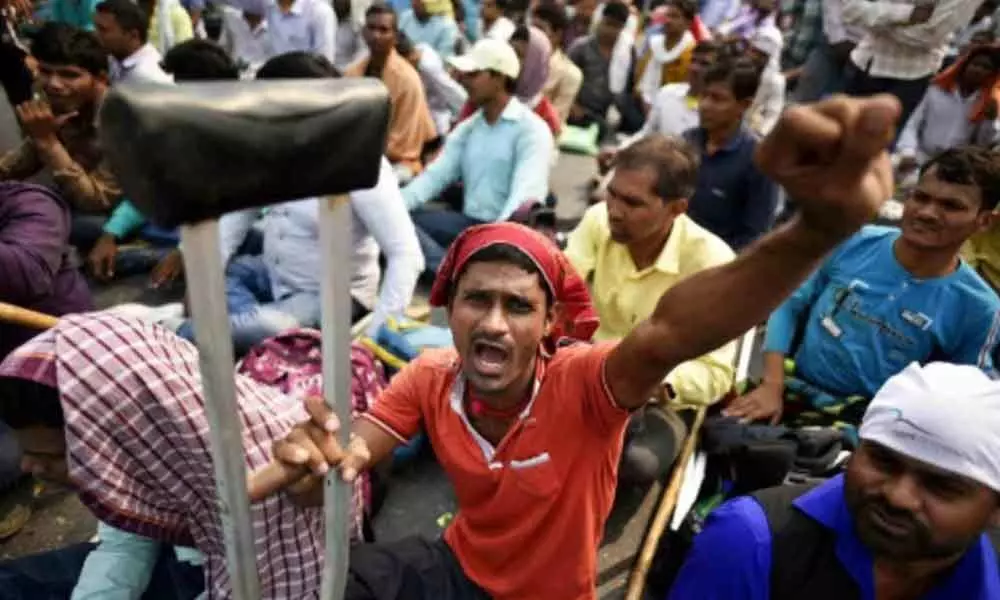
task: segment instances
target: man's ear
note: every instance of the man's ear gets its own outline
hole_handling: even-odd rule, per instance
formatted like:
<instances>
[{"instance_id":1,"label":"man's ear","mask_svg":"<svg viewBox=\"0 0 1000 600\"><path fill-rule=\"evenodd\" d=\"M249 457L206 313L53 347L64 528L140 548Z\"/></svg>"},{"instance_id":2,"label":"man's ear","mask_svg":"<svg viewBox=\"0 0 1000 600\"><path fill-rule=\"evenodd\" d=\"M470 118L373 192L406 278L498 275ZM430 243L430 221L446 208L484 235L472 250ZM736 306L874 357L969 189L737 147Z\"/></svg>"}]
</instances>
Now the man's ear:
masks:
<instances>
[{"instance_id":1,"label":"man's ear","mask_svg":"<svg viewBox=\"0 0 1000 600\"><path fill-rule=\"evenodd\" d=\"M557 302L553 302L547 312L545 326L545 335L548 336L551 332L556 322L558 321L562 314L563 309L561 304Z\"/></svg>"},{"instance_id":2,"label":"man's ear","mask_svg":"<svg viewBox=\"0 0 1000 600\"><path fill-rule=\"evenodd\" d=\"M982 211L977 215L976 224L976 233L990 229L999 224L1000 224L1000 213L996 210L992 210L988 211Z\"/></svg>"},{"instance_id":3,"label":"man's ear","mask_svg":"<svg viewBox=\"0 0 1000 600\"><path fill-rule=\"evenodd\" d=\"M686 213L689 207L689 199L685 198L682 198L671 201L670 209L672 214L675 218L680 215Z\"/></svg>"}]
</instances>

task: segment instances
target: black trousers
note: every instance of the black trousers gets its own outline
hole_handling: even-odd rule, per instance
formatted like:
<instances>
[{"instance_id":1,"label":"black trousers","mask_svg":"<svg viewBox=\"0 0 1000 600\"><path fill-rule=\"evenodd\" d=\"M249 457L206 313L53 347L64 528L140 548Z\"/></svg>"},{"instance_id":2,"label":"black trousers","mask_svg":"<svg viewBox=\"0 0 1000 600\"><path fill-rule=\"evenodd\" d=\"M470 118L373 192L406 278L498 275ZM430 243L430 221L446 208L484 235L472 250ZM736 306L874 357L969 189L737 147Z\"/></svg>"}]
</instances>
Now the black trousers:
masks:
<instances>
[{"instance_id":1,"label":"black trousers","mask_svg":"<svg viewBox=\"0 0 1000 600\"><path fill-rule=\"evenodd\" d=\"M847 95L858 96L870 96L882 93L890 94L896 96L900 102L902 109L899 121L898 132L901 132L907 121L921 101L931 81L931 75L917 79L910 80L879 77L873 77L866 71L849 61L844 73L844 91Z\"/></svg>"},{"instance_id":2,"label":"black trousers","mask_svg":"<svg viewBox=\"0 0 1000 600\"><path fill-rule=\"evenodd\" d=\"M456 558L442 538L432 542L418 537L410 537L399 541L385 544L358 544L351 548L349 573L344 600L489 600L490 596L467 578Z\"/></svg>"}]
</instances>

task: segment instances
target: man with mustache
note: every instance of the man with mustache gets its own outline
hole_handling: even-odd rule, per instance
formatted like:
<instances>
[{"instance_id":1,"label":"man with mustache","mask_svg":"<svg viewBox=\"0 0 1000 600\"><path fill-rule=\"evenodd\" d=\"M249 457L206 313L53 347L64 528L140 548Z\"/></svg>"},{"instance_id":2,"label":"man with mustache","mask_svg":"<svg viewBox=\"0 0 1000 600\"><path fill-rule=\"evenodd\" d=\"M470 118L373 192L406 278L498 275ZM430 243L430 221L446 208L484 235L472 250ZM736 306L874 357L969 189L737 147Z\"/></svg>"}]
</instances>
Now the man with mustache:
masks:
<instances>
[{"instance_id":1,"label":"man with mustache","mask_svg":"<svg viewBox=\"0 0 1000 600\"><path fill-rule=\"evenodd\" d=\"M1000 597L996 548L1000 540L996 527L1000 519L1000 384L975 367L935 362L922 367L914 363L892 378L878 392L865 415L860 429L861 443L843 474L816 486L783 486L731 501L710 514L672 588L669 599L759 600L807 597L811 600L986 600Z\"/></svg>"},{"instance_id":2,"label":"man with mustache","mask_svg":"<svg viewBox=\"0 0 1000 600\"><path fill-rule=\"evenodd\" d=\"M760 386L730 404L727 414L752 421L765 420L828 425L827 416L847 425L857 425L868 400L888 379L910 363L941 360L993 370L1000 325L1000 299L973 269L959 258L960 249L971 235L988 227L1000 196L1000 153L971 146L949 149L924 164L918 184L905 202L901 229L869 226L839 247L803 286L769 318L764 349L764 373ZM794 359L794 371L786 366L786 357ZM792 394L809 398L808 402L795 401ZM823 416L811 411L822 406Z\"/></svg>"},{"instance_id":3,"label":"man with mustache","mask_svg":"<svg viewBox=\"0 0 1000 600\"><path fill-rule=\"evenodd\" d=\"M756 151L760 168L797 198L807 198L795 219L750 246L732 262L693 275L664 292L652 313L618 342L591 344L571 342L590 338L598 324L585 286L559 250L541 234L515 224L497 223L468 228L455 240L437 274L430 302L446 309L456 348L424 352L397 375L369 412L353 424L351 441L344 453L332 435L340 426L319 398L306 401L311 420L295 427L274 449L276 462L250 479L249 492L256 501L285 486L304 503L319 503L325 475L334 467L349 481L423 428L456 492L459 510L440 540L411 539L353 546L345 599L390 599L595 600L597 551L614 495L624 430L632 412L646 405L667 374L682 363L734 339L763 318L821 262L823 256L869 220L893 187L886 151L899 105L891 96L861 100L838 97L814 106L790 108Z\"/></svg>"}]
</instances>

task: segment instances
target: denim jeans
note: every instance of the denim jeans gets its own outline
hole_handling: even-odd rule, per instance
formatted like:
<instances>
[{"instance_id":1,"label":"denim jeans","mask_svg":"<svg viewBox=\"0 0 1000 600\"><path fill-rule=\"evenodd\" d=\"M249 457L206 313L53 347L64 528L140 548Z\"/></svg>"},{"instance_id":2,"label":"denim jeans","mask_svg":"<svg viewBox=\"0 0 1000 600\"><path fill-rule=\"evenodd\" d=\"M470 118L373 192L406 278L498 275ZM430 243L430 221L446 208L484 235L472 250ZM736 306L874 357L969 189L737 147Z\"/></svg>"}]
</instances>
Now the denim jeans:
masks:
<instances>
[{"instance_id":1,"label":"denim jeans","mask_svg":"<svg viewBox=\"0 0 1000 600\"><path fill-rule=\"evenodd\" d=\"M129 241L144 241L147 245L120 245L115 260L115 278L123 278L151 272L160 261L177 246L179 239L177 232L163 229L148 223ZM105 215L82 214L73 214L72 221L70 243L78 249L84 257L93 248L97 241L104 233L104 226L108 219Z\"/></svg>"},{"instance_id":2,"label":"denim jeans","mask_svg":"<svg viewBox=\"0 0 1000 600\"><path fill-rule=\"evenodd\" d=\"M428 210L420 209L411 213L426 264L425 273L434 274L443 261L447 249L450 245L465 229L484 223L462 213L447 209L441 210Z\"/></svg>"},{"instance_id":3,"label":"denim jeans","mask_svg":"<svg viewBox=\"0 0 1000 600\"><path fill-rule=\"evenodd\" d=\"M296 293L277 300L272 296L270 276L262 256L239 256L230 263L225 273L227 306L234 345L240 355L259 342L289 329L300 327L317 327L320 321L321 309L319 292L307 292ZM194 329L191 321L185 321L177 331L178 336L194 341Z\"/></svg>"},{"instance_id":4,"label":"denim jeans","mask_svg":"<svg viewBox=\"0 0 1000 600\"><path fill-rule=\"evenodd\" d=\"M85 559L96 544L84 543L0 563L0 600L64 600L69 598L79 578ZM146 592L142 596L142 600L193 600L204 590L204 576L201 568L177 561L175 552L165 546L160 553Z\"/></svg>"},{"instance_id":5,"label":"denim jeans","mask_svg":"<svg viewBox=\"0 0 1000 600\"><path fill-rule=\"evenodd\" d=\"M809 54L803 66L802 73L797 82L792 97L794 103L809 103L817 101L827 96L841 91L844 83L844 67L834 55L830 45L825 42L820 42Z\"/></svg>"}]
</instances>

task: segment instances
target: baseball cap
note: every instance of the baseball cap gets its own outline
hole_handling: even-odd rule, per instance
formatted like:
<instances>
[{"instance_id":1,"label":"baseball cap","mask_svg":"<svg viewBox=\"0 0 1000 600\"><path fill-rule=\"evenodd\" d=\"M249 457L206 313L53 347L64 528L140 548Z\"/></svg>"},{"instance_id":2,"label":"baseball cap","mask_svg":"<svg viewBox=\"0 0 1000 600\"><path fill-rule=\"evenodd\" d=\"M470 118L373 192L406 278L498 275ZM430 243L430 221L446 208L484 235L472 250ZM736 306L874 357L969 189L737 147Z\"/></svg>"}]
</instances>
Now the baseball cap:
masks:
<instances>
[{"instance_id":1,"label":"baseball cap","mask_svg":"<svg viewBox=\"0 0 1000 600\"><path fill-rule=\"evenodd\" d=\"M520 71L520 63L514 50L507 42L486 38L477 42L467 54L449 58L448 63L457 70L465 73L488 70L502 74L512 79L517 79Z\"/></svg>"}]
</instances>

